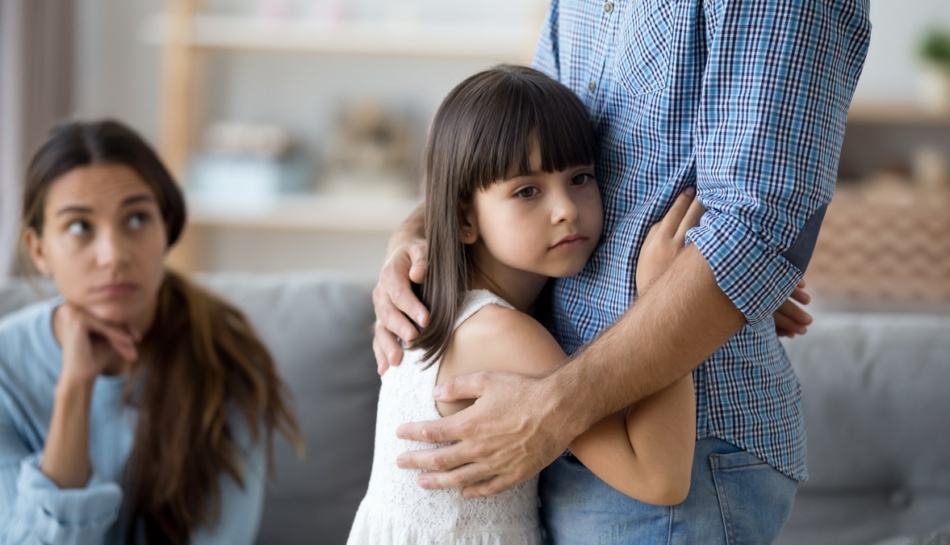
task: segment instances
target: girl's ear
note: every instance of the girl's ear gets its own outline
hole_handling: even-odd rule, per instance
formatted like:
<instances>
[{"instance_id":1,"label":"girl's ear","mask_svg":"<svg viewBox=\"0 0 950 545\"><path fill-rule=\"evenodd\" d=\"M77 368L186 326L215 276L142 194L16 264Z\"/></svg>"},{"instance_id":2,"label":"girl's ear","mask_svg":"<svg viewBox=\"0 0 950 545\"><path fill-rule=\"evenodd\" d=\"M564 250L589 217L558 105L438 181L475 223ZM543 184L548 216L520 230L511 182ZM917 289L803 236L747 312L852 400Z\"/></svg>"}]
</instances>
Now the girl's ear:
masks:
<instances>
[{"instance_id":1,"label":"girl's ear","mask_svg":"<svg viewBox=\"0 0 950 545\"><path fill-rule=\"evenodd\" d=\"M24 232L24 243L28 250L31 258L34 264L41 274L46 277L51 277L52 273L42 245L42 237L32 228L27 228Z\"/></svg>"},{"instance_id":2,"label":"girl's ear","mask_svg":"<svg viewBox=\"0 0 950 545\"><path fill-rule=\"evenodd\" d=\"M464 245L473 244L478 238L477 222L473 203L460 203L458 212L460 233L460 240Z\"/></svg>"}]
</instances>

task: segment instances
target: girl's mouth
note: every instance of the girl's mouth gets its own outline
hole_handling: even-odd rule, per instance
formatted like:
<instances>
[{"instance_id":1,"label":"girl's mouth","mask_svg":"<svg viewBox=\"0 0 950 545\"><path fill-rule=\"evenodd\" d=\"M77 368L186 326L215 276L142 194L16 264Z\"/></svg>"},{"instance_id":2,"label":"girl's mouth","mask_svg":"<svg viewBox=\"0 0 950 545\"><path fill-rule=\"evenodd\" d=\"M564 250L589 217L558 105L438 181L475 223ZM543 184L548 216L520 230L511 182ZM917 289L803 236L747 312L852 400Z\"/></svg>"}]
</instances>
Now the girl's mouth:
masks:
<instances>
[{"instance_id":1,"label":"girl's mouth","mask_svg":"<svg viewBox=\"0 0 950 545\"><path fill-rule=\"evenodd\" d=\"M549 248L552 249L558 249L567 248L579 245L589 238L585 236L580 234L572 234L564 237L559 242Z\"/></svg>"}]
</instances>

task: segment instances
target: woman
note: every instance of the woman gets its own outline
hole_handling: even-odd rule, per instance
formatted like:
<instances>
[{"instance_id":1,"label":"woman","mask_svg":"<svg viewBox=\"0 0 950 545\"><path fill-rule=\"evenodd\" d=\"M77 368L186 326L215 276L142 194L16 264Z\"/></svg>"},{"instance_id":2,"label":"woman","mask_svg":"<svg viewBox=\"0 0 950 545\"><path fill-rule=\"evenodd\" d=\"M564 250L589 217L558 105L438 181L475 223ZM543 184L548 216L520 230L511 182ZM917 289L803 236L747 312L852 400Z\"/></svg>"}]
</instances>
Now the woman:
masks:
<instances>
[{"instance_id":1,"label":"woman","mask_svg":"<svg viewBox=\"0 0 950 545\"><path fill-rule=\"evenodd\" d=\"M240 311L164 268L164 256L180 235L186 219L182 193L150 147L131 130L113 121L93 123L72 122L55 128L30 163L23 200L24 240L36 268L55 282L61 296L11 314L0 323L0 543L253 543L263 503L266 458L276 429L301 450L300 432L273 360Z\"/></svg>"}]
</instances>

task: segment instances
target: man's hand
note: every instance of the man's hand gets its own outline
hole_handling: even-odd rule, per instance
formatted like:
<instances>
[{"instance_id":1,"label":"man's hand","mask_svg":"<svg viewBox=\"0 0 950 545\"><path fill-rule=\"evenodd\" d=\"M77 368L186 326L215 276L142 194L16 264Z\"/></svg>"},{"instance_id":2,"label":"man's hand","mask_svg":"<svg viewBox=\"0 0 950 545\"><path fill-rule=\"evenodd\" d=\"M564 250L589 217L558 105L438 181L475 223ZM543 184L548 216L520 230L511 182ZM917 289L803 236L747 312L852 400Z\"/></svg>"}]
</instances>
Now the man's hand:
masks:
<instances>
[{"instance_id":1,"label":"man's hand","mask_svg":"<svg viewBox=\"0 0 950 545\"><path fill-rule=\"evenodd\" d=\"M429 470L418 477L419 486L427 489L463 487L463 497L472 498L497 494L536 475L565 450L570 442L586 428L586 424L573 421L573 412L558 401L564 394L551 385L551 379L507 373L478 373L455 377L436 389L436 400L444 402L477 399L472 406L453 415L434 421L403 424L396 433L400 438L431 443L457 442L453 445L402 453L397 460L399 467Z\"/></svg>"},{"instance_id":2,"label":"man's hand","mask_svg":"<svg viewBox=\"0 0 950 545\"><path fill-rule=\"evenodd\" d=\"M412 291L410 282L422 283L425 277L427 246L421 229L422 221L422 208L409 217L391 239L384 264L373 292L373 300L376 317L373 346L379 374L383 375L388 368L399 364L402 358L402 347L400 339L407 342L415 339L418 333L413 321L420 326L425 326L428 320L428 311Z\"/></svg>"}]
</instances>

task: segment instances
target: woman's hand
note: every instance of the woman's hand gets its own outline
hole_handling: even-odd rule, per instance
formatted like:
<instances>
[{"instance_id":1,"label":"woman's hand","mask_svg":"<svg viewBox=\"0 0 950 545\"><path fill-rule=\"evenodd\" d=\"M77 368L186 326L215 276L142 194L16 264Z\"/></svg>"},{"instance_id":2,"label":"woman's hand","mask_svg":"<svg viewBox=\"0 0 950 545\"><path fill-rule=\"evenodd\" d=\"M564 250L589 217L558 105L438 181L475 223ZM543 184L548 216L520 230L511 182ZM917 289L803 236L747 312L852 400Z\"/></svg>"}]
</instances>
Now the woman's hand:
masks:
<instances>
[{"instance_id":1,"label":"woman's hand","mask_svg":"<svg viewBox=\"0 0 950 545\"><path fill-rule=\"evenodd\" d=\"M53 321L55 331L63 351L62 370L55 390L52 416L40 466L40 470L62 489L85 488L92 471L89 455L89 415L96 378L105 372L123 372L126 363L134 361L138 356L136 342L141 339L138 332L104 322L75 305L64 303L55 310Z\"/></svg>"},{"instance_id":2,"label":"woman's hand","mask_svg":"<svg viewBox=\"0 0 950 545\"><path fill-rule=\"evenodd\" d=\"M135 361L138 356L136 344L141 338L139 332L105 322L77 306L68 303L64 303L56 309L54 316L54 327L58 334L63 353L63 361L60 384L80 384L91 385L97 377L123 361L129 363Z\"/></svg>"}]
</instances>

